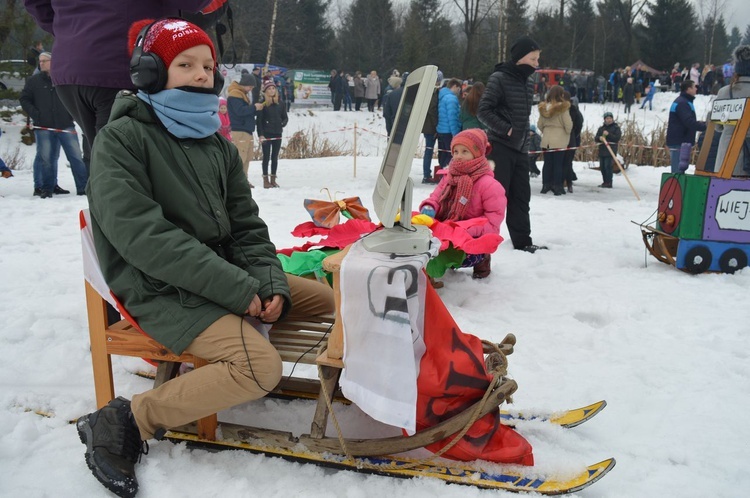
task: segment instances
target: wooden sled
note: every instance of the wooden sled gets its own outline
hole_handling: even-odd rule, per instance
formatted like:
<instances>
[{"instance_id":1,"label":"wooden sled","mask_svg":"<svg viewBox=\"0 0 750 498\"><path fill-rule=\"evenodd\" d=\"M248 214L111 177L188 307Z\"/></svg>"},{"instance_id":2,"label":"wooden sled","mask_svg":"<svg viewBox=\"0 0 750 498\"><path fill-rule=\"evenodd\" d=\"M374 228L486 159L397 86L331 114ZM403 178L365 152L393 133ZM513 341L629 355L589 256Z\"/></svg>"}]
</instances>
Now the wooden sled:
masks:
<instances>
[{"instance_id":1,"label":"wooden sled","mask_svg":"<svg viewBox=\"0 0 750 498\"><path fill-rule=\"evenodd\" d=\"M261 428L219 423L215 414L180 428L173 428L176 432L194 434L198 439L209 442L217 442L217 433L225 439L249 439L280 448L289 448L302 444L311 451L335 453L350 456L374 456L394 454L420 448L443 440L468 428L479 418L495 410L514 393L518 386L514 381L499 375L482 400L457 415L415 435L370 439L348 439L325 436L334 399L343 400L337 384L343 367L343 331L340 318L339 273L346 249L326 259L323 264L325 269L333 273L336 308L336 316L311 317L304 321L284 321L274 325L270 333L270 340L285 362L317 365L320 379L285 377L275 391L284 393L297 392L317 398L317 405L309 433L296 437L289 433ZM197 369L207 364L205 360L189 354L176 355L140 330L134 322L123 319L111 324L107 323L107 302L87 280L85 286L97 407L101 408L115 397L111 360L112 355L139 357L157 362L158 366L154 382L155 387L177 376L182 362L192 363ZM484 347L489 368L505 371L507 367L505 356L513 352L515 337L509 333L501 344L485 342Z\"/></svg>"},{"instance_id":2,"label":"wooden sled","mask_svg":"<svg viewBox=\"0 0 750 498\"><path fill-rule=\"evenodd\" d=\"M676 260L677 248L679 243L679 239L670 235L651 226L638 224L641 228L643 241L649 253L659 261L672 266L676 266Z\"/></svg>"}]
</instances>

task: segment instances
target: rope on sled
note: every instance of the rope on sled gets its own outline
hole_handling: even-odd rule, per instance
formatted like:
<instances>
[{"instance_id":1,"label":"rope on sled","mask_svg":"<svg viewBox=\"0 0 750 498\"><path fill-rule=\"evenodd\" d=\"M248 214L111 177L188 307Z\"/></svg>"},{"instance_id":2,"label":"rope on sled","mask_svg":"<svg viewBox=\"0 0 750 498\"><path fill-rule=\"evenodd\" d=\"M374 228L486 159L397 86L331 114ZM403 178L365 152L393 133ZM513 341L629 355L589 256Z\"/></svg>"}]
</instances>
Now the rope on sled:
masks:
<instances>
[{"instance_id":1,"label":"rope on sled","mask_svg":"<svg viewBox=\"0 0 750 498\"><path fill-rule=\"evenodd\" d=\"M342 451L347 459L359 468L374 469L407 469L431 463L451 449L459 442L478 419L489 397L507 373L507 357L495 343L489 343L494 345L494 349L500 356L502 360L493 369L492 373L493 377L488 386L481 400L477 405L472 415L463 428L453 438L450 442L438 451L429 456L419 459L407 464L397 465L392 463L387 465L381 465L370 464L362 460L355 459L348 450L344 436L333 409L331 396L322 377L322 372L319 368L319 378L321 387L329 413L333 421ZM506 397L506 402L511 398Z\"/></svg>"}]
</instances>

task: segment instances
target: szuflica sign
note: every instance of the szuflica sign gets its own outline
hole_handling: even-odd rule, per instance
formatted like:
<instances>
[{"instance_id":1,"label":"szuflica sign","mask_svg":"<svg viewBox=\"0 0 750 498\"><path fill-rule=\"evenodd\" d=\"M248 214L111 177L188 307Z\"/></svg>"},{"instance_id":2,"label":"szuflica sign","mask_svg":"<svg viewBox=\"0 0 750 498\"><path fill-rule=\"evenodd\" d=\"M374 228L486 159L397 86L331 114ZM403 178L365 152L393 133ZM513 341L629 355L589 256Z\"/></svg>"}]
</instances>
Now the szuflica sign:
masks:
<instances>
[{"instance_id":1,"label":"szuflica sign","mask_svg":"<svg viewBox=\"0 0 750 498\"><path fill-rule=\"evenodd\" d=\"M714 100L711 115L711 121L723 123L736 123L742 117L747 100L743 98L741 99Z\"/></svg>"}]
</instances>

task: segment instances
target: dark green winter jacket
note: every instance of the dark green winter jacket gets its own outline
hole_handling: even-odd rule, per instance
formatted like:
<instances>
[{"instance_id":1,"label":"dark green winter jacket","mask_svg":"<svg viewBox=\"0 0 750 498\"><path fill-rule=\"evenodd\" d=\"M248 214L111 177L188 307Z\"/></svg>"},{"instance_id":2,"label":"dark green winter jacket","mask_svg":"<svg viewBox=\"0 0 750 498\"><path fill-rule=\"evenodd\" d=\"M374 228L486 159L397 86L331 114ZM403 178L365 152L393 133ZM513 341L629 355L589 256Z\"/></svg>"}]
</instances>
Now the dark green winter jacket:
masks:
<instances>
[{"instance_id":1,"label":"dark green winter jacket","mask_svg":"<svg viewBox=\"0 0 750 498\"><path fill-rule=\"evenodd\" d=\"M285 298L284 315L290 307L289 287L264 222L259 216L236 147L216 134L203 139L179 139L167 133L151 112L150 107L129 92L122 92L115 100L109 122L97 135L92 152L90 177L87 187L95 246L104 276L113 292L144 331L176 353L182 353L194 338L220 317L230 313L242 315L256 294L262 299L278 294Z\"/></svg>"}]
</instances>

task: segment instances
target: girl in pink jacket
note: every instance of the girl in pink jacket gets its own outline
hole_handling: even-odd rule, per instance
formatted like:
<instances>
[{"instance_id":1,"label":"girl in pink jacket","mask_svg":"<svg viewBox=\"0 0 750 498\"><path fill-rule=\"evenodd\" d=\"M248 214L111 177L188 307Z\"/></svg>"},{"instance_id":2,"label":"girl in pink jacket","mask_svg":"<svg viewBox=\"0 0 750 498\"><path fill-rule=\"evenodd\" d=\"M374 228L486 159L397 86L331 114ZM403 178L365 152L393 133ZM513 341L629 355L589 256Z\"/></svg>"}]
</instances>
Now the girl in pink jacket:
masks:
<instances>
[{"instance_id":1,"label":"girl in pink jacket","mask_svg":"<svg viewBox=\"0 0 750 498\"><path fill-rule=\"evenodd\" d=\"M231 126L226 99L222 97L219 100L219 115L221 126L220 124L219 133L227 139L231 141Z\"/></svg>"},{"instance_id":2,"label":"girl in pink jacket","mask_svg":"<svg viewBox=\"0 0 750 498\"><path fill-rule=\"evenodd\" d=\"M475 238L488 233L499 234L501 224L504 218L507 201L504 188L496 179L486 155L490 150L490 145L486 134L483 130L476 128L463 131L454 136L451 142L452 159L447 172L429 197L420 204L420 212L441 221L458 221L481 217L486 219L485 223L468 228L470 235ZM467 255L461 267L473 267L473 278L486 278L490 273L490 253L489 254Z\"/></svg>"}]
</instances>

